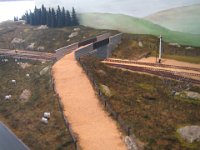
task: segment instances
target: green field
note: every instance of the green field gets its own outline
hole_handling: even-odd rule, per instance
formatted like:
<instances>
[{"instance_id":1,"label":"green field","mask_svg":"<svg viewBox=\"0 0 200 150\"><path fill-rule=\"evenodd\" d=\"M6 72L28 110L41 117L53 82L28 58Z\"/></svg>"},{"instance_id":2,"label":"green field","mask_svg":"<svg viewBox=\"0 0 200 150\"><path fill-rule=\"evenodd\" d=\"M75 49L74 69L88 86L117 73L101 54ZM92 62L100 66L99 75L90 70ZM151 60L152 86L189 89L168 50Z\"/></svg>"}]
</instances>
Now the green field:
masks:
<instances>
[{"instance_id":1,"label":"green field","mask_svg":"<svg viewBox=\"0 0 200 150\"><path fill-rule=\"evenodd\" d=\"M153 76L111 68L101 63L94 58L84 58L82 62L92 74L92 75L99 85L104 85L108 87L112 95L106 96L112 105L114 109L132 129L132 133L135 134L137 140L139 145L143 145L145 150L199 150L200 142L195 142L191 144L186 143L184 140L181 140L176 131L179 127L187 125L200 125L200 102L195 100L185 99L184 100L172 95L172 91L176 89L177 87L182 86L179 91L185 90L185 84L177 82L171 80L163 79ZM190 90L193 91L200 92L200 87L191 87ZM101 71L102 73L98 73Z\"/></svg>"},{"instance_id":2,"label":"green field","mask_svg":"<svg viewBox=\"0 0 200 150\"><path fill-rule=\"evenodd\" d=\"M161 34L163 35L165 41L167 42L178 43L182 45L200 46L200 35L194 34L185 33L172 31L168 29L152 23L143 19L141 19L125 15L119 14L99 13L83 13L85 14L80 14L80 23L85 26L91 27L99 29L107 29L118 30L125 33L142 34L149 34L153 35L158 36Z\"/></svg>"},{"instance_id":3,"label":"green field","mask_svg":"<svg viewBox=\"0 0 200 150\"><path fill-rule=\"evenodd\" d=\"M61 112L59 108L58 98L53 89L51 82L51 76L50 72L45 73L47 74L40 75L40 72L44 67L49 66L51 67L52 63L45 63L28 61L27 63L32 66L22 69L17 63L10 59L8 63L0 63L0 114L0 120L6 124L30 149L34 150L53 149L57 149L74 150L74 146L72 142L72 139L64 123ZM26 101L20 99L20 95L24 89L31 90L31 97ZM40 121L42 116L44 112L51 112L51 117L48 124L44 124ZM9 101L4 99L5 95L12 95L12 97ZM16 80L16 85L11 83L11 80ZM30 78L25 77L27 73L30 74Z\"/></svg>"},{"instance_id":4,"label":"green field","mask_svg":"<svg viewBox=\"0 0 200 150\"><path fill-rule=\"evenodd\" d=\"M200 34L200 28L199 30L200 24L200 5L191 5L193 6L188 6L176 8L171 9L159 12L143 18L154 23L162 26L175 31L185 32L187 33Z\"/></svg>"}]
</instances>

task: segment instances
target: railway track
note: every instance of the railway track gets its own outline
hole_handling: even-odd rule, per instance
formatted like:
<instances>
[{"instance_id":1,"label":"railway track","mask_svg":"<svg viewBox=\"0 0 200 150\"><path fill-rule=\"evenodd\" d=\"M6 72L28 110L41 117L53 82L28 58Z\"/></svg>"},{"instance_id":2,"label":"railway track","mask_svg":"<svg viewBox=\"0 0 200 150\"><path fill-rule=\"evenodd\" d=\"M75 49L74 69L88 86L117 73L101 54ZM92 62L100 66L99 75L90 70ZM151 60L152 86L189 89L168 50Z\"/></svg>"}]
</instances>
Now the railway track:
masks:
<instances>
[{"instance_id":1,"label":"railway track","mask_svg":"<svg viewBox=\"0 0 200 150\"><path fill-rule=\"evenodd\" d=\"M37 52L33 51L17 50L18 51L12 50L5 50L0 49L0 58L13 58L22 59L37 60L41 60L52 61L56 59L55 55L53 53Z\"/></svg>"},{"instance_id":2,"label":"railway track","mask_svg":"<svg viewBox=\"0 0 200 150\"><path fill-rule=\"evenodd\" d=\"M156 67L168 68L177 69L182 69L191 71L195 71L200 72L200 68L195 68L182 66L178 66L163 64L150 63L146 62L139 62L131 60L120 60L108 58L108 59L105 60L105 62L119 63L124 64L133 64L142 65Z\"/></svg>"},{"instance_id":3,"label":"railway track","mask_svg":"<svg viewBox=\"0 0 200 150\"><path fill-rule=\"evenodd\" d=\"M147 73L163 77L167 78L176 79L174 80L184 81L196 84L200 84L200 80L193 79L188 77L180 76L183 74L179 73L181 74L176 74L176 72L163 70L161 69L153 69L146 67L134 66L130 66L122 64L107 63L107 65L115 67L120 68L126 69L134 71Z\"/></svg>"}]
</instances>

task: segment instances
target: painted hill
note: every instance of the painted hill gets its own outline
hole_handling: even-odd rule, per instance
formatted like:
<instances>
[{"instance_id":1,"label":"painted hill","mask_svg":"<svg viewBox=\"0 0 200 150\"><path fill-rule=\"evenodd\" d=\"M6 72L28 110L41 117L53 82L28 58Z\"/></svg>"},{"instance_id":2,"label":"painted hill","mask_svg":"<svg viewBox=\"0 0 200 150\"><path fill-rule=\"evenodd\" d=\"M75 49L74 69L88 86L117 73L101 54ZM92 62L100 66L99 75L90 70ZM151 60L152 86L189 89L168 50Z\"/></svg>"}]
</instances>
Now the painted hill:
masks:
<instances>
[{"instance_id":1,"label":"painted hill","mask_svg":"<svg viewBox=\"0 0 200 150\"><path fill-rule=\"evenodd\" d=\"M168 29L152 23L143 19L141 19L125 15L119 14L99 13L82 13L84 14L80 14L80 22L82 25L100 29L112 29L127 33L144 34L149 34L157 36L159 36L161 33L164 37L164 41L169 42L178 43L183 45L200 46L199 39L200 41L200 35L191 34L179 32L175 32Z\"/></svg>"},{"instance_id":2,"label":"painted hill","mask_svg":"<svg viewBox=\"0 0 200 150\"><path fill-rule=\"evenodd\" d=\"M194 5L190 6L182 7L171 9L164 11L162 11L146 17L144 19L148 20L154 23L170 29L173 30L182 32L186 32L196 34L200 34L200 4L198 5Z\"/></svg>"}]
</instances>

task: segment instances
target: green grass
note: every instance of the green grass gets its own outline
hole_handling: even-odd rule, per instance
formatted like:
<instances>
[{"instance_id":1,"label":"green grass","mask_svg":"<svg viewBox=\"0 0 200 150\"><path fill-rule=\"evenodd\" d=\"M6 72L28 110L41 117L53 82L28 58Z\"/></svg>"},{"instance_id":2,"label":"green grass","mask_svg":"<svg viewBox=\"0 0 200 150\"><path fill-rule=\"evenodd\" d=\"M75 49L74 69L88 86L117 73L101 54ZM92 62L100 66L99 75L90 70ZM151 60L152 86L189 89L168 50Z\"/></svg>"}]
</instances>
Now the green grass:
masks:
<instances>
[{"instance_id":1,"label":"green grass","mask_svg":"<svg viewBox=\"0 0 200 150\"><path fill-rule=\"evenodd\" d=\"M164 55L164 58L167 58L176 60L186 62L200 64L200 56L194 57L185 56L175 55Z\"/></svg>"},{"instance_id":2,"label":"green grass","mask_svg":"<svg viewBox=\"0 0 200 150\"><path fill-rule=\"evenodd\" d=\"M140 34L148 34L158 36L161 34L163 35L165 41L168 42L178 43L183 45L200 46L199 39L200 41L200 35L172 31L158 25L152 23L143 19L141 19L125 15L119 14L99 13L83 13L85 14L80 14L80 22L82 25L91 27L99 29L107 29L118 30L125 33Z\"/></svg>"},{"instance_id":3,"label":"green grass","mask_svg":"<svg viewBox=\"0 0 200 150\"><path fill-rule=\"evenodd\" d=\"M29 147L34 150L45 149L62 149L73 150L74 148L71 138L67 129L64 124L64 120L62 119L62 115L59 109L58 97L54 93L51 82L50 83L51 76L49 72L44 75L40 76L39 72L45 67L53 64L47 63L43 64L40 62L36 62L28 61L32 66L23 70L16 62L9 60L9 63L0 63L0 113L0 119ZM26 102L22 102L19 97L24 89L28 89L32 92L30 99ZM42 117L44 112L51 112L51 117L48 124L46 125L40 122L41 117ZM4 95L12 95L11 100L4 100ZM13 79L17 81L17 85L13 85L11 82ZM30 78L26 78L26 73L30 73Z\"/></svg>"},{"instance_id":4,"label":"green grass","mask_svg":"<svg viewBox=\"0 0 200 150\"><path fill-rule=\"evenodd\" d=\"M174 54L164 54L162 57L164 58L171 59L179 61L192 63L196 64L200 64L200 56L185 56ZM156 56L156 52L154 50L151 54L151 56Z\"/></svg>"},{"instance_id":5,"label":"green grass","mask_svg":"<svg viewBox=\"0 0 200 150\"><path fill-rule=\"evenodd\" d=\"M200 13L199 8L200 10L200 5L191 5L193 6L188 6L176 8L171 9L159 12L143 18L154 23L162 26L175 31L185 32L187 33L200 34L199 25L200 27Z\"/></svg>"},{"instance_id":6,"label":"green grass","mask_svg":"<svg viewBox=\"0 0 200 150\"><path fill-rule=\"evenodd\" d=\"M183 84L178 82L174 81L137 73L133 72L125 71L118 69L111 68L93 58L84 58L82 61L86 66L92 73L94 77L98 84L102 84L107 86L112 89L113 94L111 97L107 97L112 105L115 111L118 112L123 119L132 129L132 133L134 133L139 140L145 144L145 148L143 148L147 150L154 149L165 150L169 149L178 150L190 150L188 149L199 150L200 142L193 143L189 147L182 143L179 139L175 134L178 126L183 125L200 125L200 103L191 103L187 101L181 101L172 96L172 92L174 88ZM199 87L192 87L191 90L198 92L200 92ZM97 70L103 70L106 74L99 74Z\"/></svg>"}]
</instances>

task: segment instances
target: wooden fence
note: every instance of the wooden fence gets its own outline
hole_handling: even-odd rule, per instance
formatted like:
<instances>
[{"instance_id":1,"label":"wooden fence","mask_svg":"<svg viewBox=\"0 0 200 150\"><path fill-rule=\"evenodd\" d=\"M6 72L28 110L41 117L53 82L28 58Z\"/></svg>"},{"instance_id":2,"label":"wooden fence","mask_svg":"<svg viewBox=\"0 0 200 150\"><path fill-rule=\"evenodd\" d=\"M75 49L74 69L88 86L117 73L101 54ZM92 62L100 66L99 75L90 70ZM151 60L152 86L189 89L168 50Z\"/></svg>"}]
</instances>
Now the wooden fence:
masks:
<instances>
[{"instance_id":1,"label":"wooden fence","mask_svg":"<svg viewBox=\"0 0 200 150\"><path fill-rule=\"evenodd\" d=\"M110 102L104 95L101 91L99 87L97 82L95 80L92 74L87 68L81 61L81 58L78 59L79 64L80 64L87 75L89 79L92 84L93 87L97 93L97 94L99 98L99 99L104 106L105 108L113 118L117 121L121 128L125 133L128 136L132 135L131 134L131 129L125 122L122 118L119 113L114 110L111 103Z\"/></svg>"},{"instance_id":2,"label":"wooden fence","mask_svg":"<svg viewBox=\"0 0 200 150\"><path fill-rule=\"evenodd\" d=\"M67 129L68 129L68 131L72 140L71 142L73 143L74 147L75 150L79 150L80 149L78 143L77 139L73 131L72 130L71 126L64 113L63 103L62 102L60 97L55 88L55 82L53 77L52 68L51 71L51 82L53 90L56 94L56 97L58 97L59 104L59 108L61 112L63 120Z\"/></svg>"}]
</instances>

